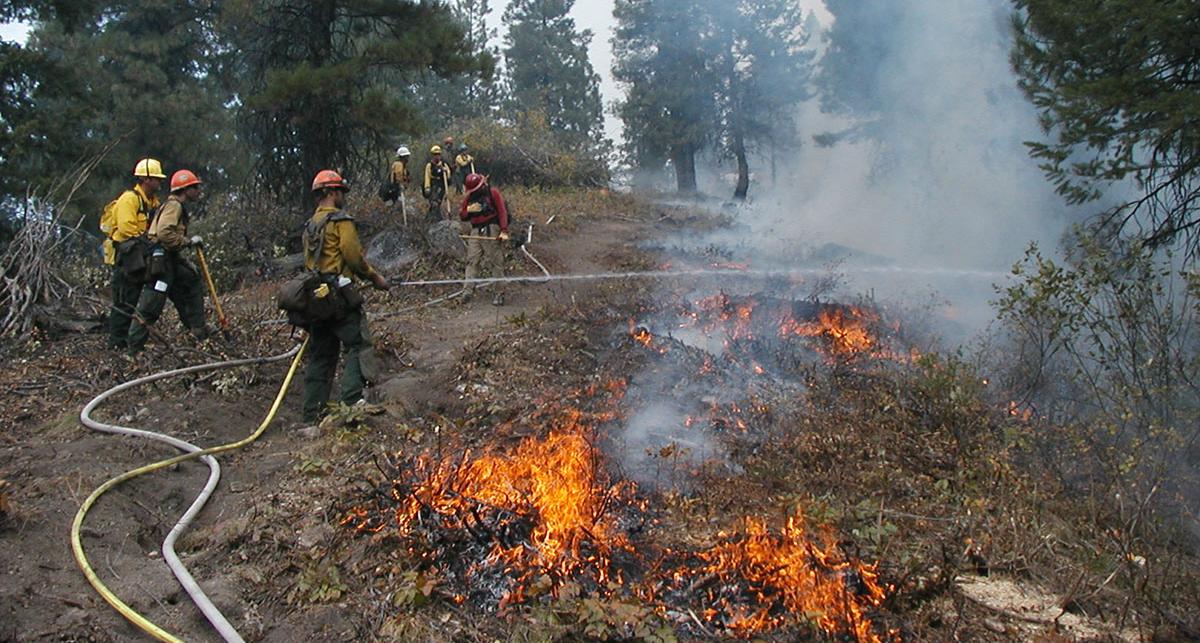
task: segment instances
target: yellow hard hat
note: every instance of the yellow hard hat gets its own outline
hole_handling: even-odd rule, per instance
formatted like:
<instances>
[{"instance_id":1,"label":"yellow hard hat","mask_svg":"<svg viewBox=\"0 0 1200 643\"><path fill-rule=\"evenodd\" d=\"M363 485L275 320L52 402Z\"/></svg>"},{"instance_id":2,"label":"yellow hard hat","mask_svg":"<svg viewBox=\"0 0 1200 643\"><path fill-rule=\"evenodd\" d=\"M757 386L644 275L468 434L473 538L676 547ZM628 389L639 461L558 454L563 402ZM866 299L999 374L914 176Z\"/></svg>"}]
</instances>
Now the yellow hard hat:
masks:
<instances>
[{"instance_id":1,"label":"yellow hard hat","mask_svg":"<svg viewBox=\"0 0 1200 643\"><path fill-rule=\"evenodd\" d=\"M442 154L442 147L438 145L433 145L430 149L430 153L433 154Z\"/></svg>"},{"instance_id":2,"label":"yellow hard hat","mask_svg":"<svg viewBox=\"0 0 1200 643\"><path fill-rule=\"evenodd\" d=\"M133 176L141 178L157 178L162 179L167 178L163 172L161 164L158 160L151 158L145 158L138 161L134 169Z\"/></svg>"}]
</instances>

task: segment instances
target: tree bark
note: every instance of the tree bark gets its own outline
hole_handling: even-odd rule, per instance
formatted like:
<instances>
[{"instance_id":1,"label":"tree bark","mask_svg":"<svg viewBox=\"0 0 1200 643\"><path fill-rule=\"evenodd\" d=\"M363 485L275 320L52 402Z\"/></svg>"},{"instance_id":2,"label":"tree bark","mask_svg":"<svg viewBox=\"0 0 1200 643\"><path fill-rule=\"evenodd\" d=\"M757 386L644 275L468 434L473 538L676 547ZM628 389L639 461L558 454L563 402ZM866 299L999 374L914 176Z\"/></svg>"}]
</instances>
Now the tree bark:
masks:
<instances>
[{"instance_id":1,"label":"tree bark","mask_svg":"<svg viewBox=\"0 0 1200 643\"><path fill-rule=\"evenodd\" d=\"M734 133L733 141L738 170L738 176L734 194L734 198L740 200L745 200L748 194L749 182L749 166L748 162L744 135L740 129Z\"/></svg>"},{"instance_id":2,"label":"tree bark","mask_svg":"<svg viewBox=\"0 0 1200 643\"><path fill-rule=\"evenodd\" d=\"M675 169L677 184L677 190L682 193L692 193L697 191L695 160L695 149L691 144L676 146L672 151L671 159Z\"/></svg>"}]
</instances>

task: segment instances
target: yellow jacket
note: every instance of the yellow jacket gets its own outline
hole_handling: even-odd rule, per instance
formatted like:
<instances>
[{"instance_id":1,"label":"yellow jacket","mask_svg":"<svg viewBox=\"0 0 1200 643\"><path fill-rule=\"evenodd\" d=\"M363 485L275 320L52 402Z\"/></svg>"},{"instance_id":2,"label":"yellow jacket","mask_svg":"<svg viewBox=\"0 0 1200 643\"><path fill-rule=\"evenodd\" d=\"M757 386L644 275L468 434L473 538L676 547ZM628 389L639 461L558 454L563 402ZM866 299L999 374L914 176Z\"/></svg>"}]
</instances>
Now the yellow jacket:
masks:
<instances>
[{"instance_id":1,"label":"yellow jacket","mask_svg":"<svg viewBox=\"0 0 1200 643\"><path fill-rule=\"evenodd\" d=\"M115 220L115 226L112 237L115 242L120 242L144 234L147 230L149 213L160 204L157 195L146 195L141 186L137 185L133 189L125 191L118 199L114 210Z\"/></svg>"},{"instance_id":2,"label":"yellow jacket","mask_svg":"<svg viewBox=\"0 0 1200 643\"><path fill-rule=\"evenodd\" d=\"M397 159L391 164L390 179L393 184L403 185L408 183L410 179L410 175L407 166L407 162L401 159Z\"/></svg>"},{"instance_id":3,"label":"yellow jacket","mask_svg":"<svg viewBox=\"0 0 1200 643\"><path fill-rule=\"evenodd\" d=\"M460 170L465 169L469 173L475 173L474 159L470 154L464 153L458 155L455 160L456 164Z\"/></svg>"},{"instance_id":4,"label":"yellow jacket","mask_svg":"<svg viewBox=\"0 0 1200 643\"><path fill-rule=\"evenodd\" d=\"M187 244L187 219L183 204L179 201L175 195L170 195L161 207L157 216L148 231L148 236L167 250L178 250Z\"/></svg>"},{"instance_id":5,"label":"yellow jacket","mask_svg":"<svg viewBox=\"0 0 1200 643\"><path fill-rule=\"evenodd\" d=\"M435 167L431 161L425 165L424 180L423 185L425 192L429 192L433 185L435 170L440 174L438 180L442 183L442 187L448 192L449 188L450 170L449 166L444 162L440 163Z\"/></svg>"},{"instance_id":6,"label":"yellow jacket","mask_svg":"<svg viewBox=\"0 0 1200 643\"><path fill-rule=\"evenodd\" d=\"M327 274L335 274L348 277L355 276L364 280L370 280L376 272L367 261L352 217L332 207L323 207L317 209L305 228L303 240L305 252L305 268ZM312 238L320 228L325 222L323 238L320 242L319 252L315 252L317 241Z\"/></svg>"}]
</instances>

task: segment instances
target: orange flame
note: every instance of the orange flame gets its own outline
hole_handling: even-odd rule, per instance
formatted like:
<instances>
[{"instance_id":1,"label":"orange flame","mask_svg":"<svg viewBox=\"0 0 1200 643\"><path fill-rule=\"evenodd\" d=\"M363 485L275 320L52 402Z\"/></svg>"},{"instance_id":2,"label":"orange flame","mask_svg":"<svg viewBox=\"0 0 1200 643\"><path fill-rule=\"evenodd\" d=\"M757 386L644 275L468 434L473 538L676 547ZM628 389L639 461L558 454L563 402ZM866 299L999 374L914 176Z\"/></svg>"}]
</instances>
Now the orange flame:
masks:
<instances>
[{"instance_id":1,"label":"orange flame","mask_svg":"<svg viewBox=\"0 0 1200 643\"><path fill-rule=\"evenodd\" d=\"M818 311L817 320L812 322L801 321L789 316L781 321L779 331L781 336L826 337L830 343L830 349L835 355L846 356L876 352L877 341L868 324L877 319L875 315L857 308L828 307Z\"/></svg>"},{"instance_id":2,"label":"orange flame","mask_svg":"<svg viewBox=\"0 0 1200 643\"><path fill-rule=\"evenodd\" d=\"M779 534L772 534L761 520L746 518L742 533L698 555L705 565L698 573L716 575L722 582L718 588L708 590L711 607L704 612L709 621L722 620L729 631L746 636L783 627L792 619L809 617L828 634L849 634L859 641L882 641L866 613L881 604L886 595L874 567L847 560L839 554L834 537L827 532L820 537L821 543L808 534L802 518L793 515ZM731 584L754 600L748 604L734 604L720 594Z\"/></svg>"}]
</instances>

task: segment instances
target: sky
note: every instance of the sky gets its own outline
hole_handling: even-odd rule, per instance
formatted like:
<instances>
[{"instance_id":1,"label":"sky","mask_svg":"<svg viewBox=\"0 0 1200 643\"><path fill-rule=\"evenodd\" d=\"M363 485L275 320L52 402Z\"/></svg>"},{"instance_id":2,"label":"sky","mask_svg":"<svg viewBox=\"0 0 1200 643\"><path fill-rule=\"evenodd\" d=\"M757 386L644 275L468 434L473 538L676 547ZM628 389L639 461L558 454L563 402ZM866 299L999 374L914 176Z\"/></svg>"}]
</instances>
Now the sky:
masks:
<instances>
[{"instance_id":1,"label":"sky","mask_svg":"<svg viewBox=\"0 0 1200 643\"><path fill-rule=\"evenodd\" d=\"M29 24L19 23L0 23L0 40L23 43L25 42L29 29Z\"/></svg>"}]
</instances>

